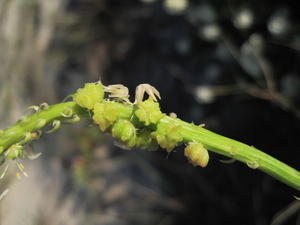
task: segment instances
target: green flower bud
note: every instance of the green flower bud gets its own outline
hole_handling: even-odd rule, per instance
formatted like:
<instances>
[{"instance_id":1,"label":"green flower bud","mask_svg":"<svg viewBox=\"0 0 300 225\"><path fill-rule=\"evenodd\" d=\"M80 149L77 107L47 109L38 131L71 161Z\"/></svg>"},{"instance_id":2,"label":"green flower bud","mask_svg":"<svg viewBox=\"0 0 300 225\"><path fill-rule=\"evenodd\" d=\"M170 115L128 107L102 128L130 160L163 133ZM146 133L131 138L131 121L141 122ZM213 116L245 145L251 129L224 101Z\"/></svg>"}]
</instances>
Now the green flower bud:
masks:
<instances>
[{"instance_id":1,"label":"green flower bud","mask_svg":"<svg viewBox=\"0 0 300 225\"><path fill-rule=\"evenodd\" d=\"M120 119L113 125L112 130L112 136L120 140L126 144L126 146L131 147L135 146L136 130L136 129L133 124L129 121L125 119Z\"/></svg>"},{"instance_id":2,"label":"green flower bud","mask_svg":"<svg viewBox=\"0 0 300 225\"><path fill-rule=\"evenodd\" d=\"M168 151L166 152L171 152L173 148L177 146L183 139L183 137L181 133L181 128L180 126L176 126L172 124L163 124L159 123L157 127L156 131L152 132L151 135L156 138L157 143L163 148L164 148Z\"/></svg>"},{"instance_id":3,"label":"green flower bud","mask_svg":"<svg viewBox=\"0 0 300 225\"><path fill-rule=\"evenodd\" d=\"M146 100L138 103L137 106L137 110L134 112L138 119L142 122L147 126L151 124L156 124L164 115L160 110L159 103L153 101L153 100L151 97Z\"/></svg>"},{"instance_id":4,"label":"green flower bud","mask_svg":"<svg viewBox=\"0 0 300 225\"><path fill-rule=\"evenodd\" d=\"M121 103L102 101L104 102L98 103L96 103L93 110L94 116L93 114L93 119L95 123L99 125L99 128L103 131L104 131L109 127L119 118L121 113L119 109L118 108L118 104L120 104Z\"/></svg>"},{"instance_id":5,"label":"green flower bud","mask_svg":"<svg viewBox=\"0 0 300 225\"><path fill-rule=\"evenodd\" d=\"M209 160L209 156L208 152L201 143L190 143L184 150L184 154L188 159L190 163L194 166L198 166L205 167L207 166Z\"/></svg>"},{"instance_id":6,"label":"green flower bud","mask_svg":"<svg viewBox=\"0 0 300 225\"><path fill-rule=\"evenodd\" d=\"M73 96L74 101L80 106L89 109L93 109L95 104L102 101L104 97L104 89L102 84L98 83L86 83L83 88L79 88L77 91Z\"/></svg>"}]
</instances>

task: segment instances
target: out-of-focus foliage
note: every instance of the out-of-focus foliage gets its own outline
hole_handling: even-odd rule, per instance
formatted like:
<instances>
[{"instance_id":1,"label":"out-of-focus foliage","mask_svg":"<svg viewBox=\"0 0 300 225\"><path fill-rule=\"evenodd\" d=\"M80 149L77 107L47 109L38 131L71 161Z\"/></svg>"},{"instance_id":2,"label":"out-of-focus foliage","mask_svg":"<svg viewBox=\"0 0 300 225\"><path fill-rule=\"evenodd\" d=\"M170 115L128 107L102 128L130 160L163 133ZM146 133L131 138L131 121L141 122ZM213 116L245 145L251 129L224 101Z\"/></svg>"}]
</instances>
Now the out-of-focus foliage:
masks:
<instances>
[{"instance_id":1,"label":"out-of-focus foliage","mask_svg":"<svg viewBox=\"0 0 300 225\"><path fill-rule=\"evenodd\" d=\"M57 102L86 82L97 81L100 76L105 84L124 83L132 91L139 83L150 83L160 91L162 98L161 104L164 112L174 112L185 120L205 124L211 129L259 148L297 168L299 164L299 135L300 131L299 112L300 93L299 60L300 39L297 1L279 1L137 0L0 0L0 128L4 128L21 116L23 110L29 105L45 102ZM29 178L15 179L13 169L16 165L11 165L1 185L11 190L1 201L1 224L140 224L205 224L269 224L275 213L287 206L293 200L291 190L259 172L254 173L237 163L224 165L212 154L208 168L198 170L184 163L186 159L176 152L184 149L176 149L169 155L141 151L121 152L119 148L112 148L107 137L96 132L92 126L88 132L78 125L65 128L34 147L35 152L43 151L43 155L34 161L23 162ZM296 213L290 217L280 214L286 223L295 223Z\"/></svg>"}]
</instances>

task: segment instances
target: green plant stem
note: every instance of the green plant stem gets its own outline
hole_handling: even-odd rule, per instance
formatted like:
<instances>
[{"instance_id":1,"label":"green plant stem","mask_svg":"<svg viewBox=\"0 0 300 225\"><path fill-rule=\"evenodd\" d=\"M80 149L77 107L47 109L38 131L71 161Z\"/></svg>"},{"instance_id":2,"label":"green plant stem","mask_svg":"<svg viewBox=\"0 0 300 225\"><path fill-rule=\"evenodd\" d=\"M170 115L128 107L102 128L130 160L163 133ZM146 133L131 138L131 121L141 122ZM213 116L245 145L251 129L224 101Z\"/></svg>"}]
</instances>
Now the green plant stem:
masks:
<instances>
[{"instance_id":1,"label":"green plant stem","mask_svg":"<svg viewBox=\"0 0 300 225\"><path fill-rule=\"evenodd\" d=\"M280 181L300 191L300 172L282 162L259 150L253 147L217 134L199 126L185 122L177 118L173 118L165 115L158 123L173 124L181 127L181 133L183 136L184 142L197 142L201 143L209 150L217 153L237 160L247 164L251 168L256 168L266 173ZM83 115L85 111L74 102L66 102L51 106L48 108L23 118L14 125L4 130L0 136L0 150L2 147L2 152L12 145L21 141L27 132L33 132L41 129L53 121L57 119L61 120L65 118L62 114L67 110L72 110L73 114ZM122 114L122 118L126 117L134 122L133 109L134 106L126 104L118 104L118 109ZM151 125L148 128L155 130L155 126ZM42 125L40 124L41 120L44 120Z\"/></svg>"},{"instance_id":2,"label":"green plant stem","mask_svg":"<svg viewBox=\"0 0 300 225\"><path fill-rule=\"evenodd\" d=\"M172 118L166 115L159 123L171 123L182 127L182 133L185 142L198 142L203 144L205 148L216 153L232 158L247 164L250 168L257 169L261 170L278 180L300 191L300 172L284 163L261 151L253 147L229 138L219 135L199 126L188 123L176 118Z\"/></svg>"},{"instance_id":3,"label":"green plant stem","mask_svg":"<svg viewBox=\"0 0 300 225\"><path fill-rule=\"evenodd\" d=\"M23 139L25 134L29 132L31 133L41 129L56 119L61 119L65 118L61 115L68 110L72 110L73 114L82 114L82 108L78 106L75 102L66 102L64 103L56 104L49 107L43 110L22 118L14 125L4 130L0 136L0 148L3 151L8 148L12 145L17 143ZM1 155L1 150L0 153Z\"/></svg>"}]
</instances>

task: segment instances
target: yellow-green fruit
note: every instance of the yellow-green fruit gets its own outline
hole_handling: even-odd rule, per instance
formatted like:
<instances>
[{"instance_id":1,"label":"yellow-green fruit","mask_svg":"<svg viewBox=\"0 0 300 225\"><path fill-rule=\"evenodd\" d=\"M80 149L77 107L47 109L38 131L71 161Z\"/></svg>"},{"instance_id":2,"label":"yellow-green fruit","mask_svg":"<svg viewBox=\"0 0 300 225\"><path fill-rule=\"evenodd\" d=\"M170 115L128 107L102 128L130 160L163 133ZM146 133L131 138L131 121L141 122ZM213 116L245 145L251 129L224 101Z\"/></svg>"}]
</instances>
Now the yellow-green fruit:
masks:
<instances>
[{"instance_id":1,"label":"yellow-green fruit","mask_svg":"<svg viewBox=\"0 0 300 225\"><path fill-rule=\"evenodd\" d=\"M183 139L181 132L181 128L182 127L171 124L163 124L159 123L157 127L156 131L152 132L151 134L156 140L159 145L167 150L167 152L171 152L175 146L176 147Z\"/></svg>"},{"instance_id":2,"label":"yellow-green fruit","mask_svg":"<svg viewBox=\"0 0 300 225\"><path fill-rule=\"evenodd\" d=\"M209 159L209 155L208 152L201 143L190 143L184 150L184 154L192 165L197 166L206 167L208 163Z\"/></svg>"},{"instance_id":3,"label":"yellow-green fruit","mask_svg":"<svg viewBox=\"0 0 300 225\"><path fill-rule=\"evenodd\" d=\"M93 109L95 104L102 101L104 96L104 89L102 84L98 83L86 83L83 88L79 88L75 94L73 96L74 101L79 105L82 107L89 109Z\"/></svg>"},{"instance_id":4,"label":"yellow-green fruit","mask_svg":"<svg viewBox=\"0 0 300 225\"><path fill-rule=\"evenodd\" d=\"M155 103L151 97L148 98L148 99L144 101L137 104L137 109L135 112L135 114L139 120L139 121L143 122L146 126L157 123L164 115L160 110L159 104L156 101Z\"/></svg>"},{"instance_id":5,"label":"yellow-green fruit","mask_svg":"<svg viewBox=\"0 0 300 225\"><path fill-rule=\"evenodd\" d=\"M136 130L136 129L133 124L129 121L124 119L120 119L116 121L112 128L112 136L120 140L125 143L128 147L132 147L135 146Z\"/></svg>"}]
</instances>

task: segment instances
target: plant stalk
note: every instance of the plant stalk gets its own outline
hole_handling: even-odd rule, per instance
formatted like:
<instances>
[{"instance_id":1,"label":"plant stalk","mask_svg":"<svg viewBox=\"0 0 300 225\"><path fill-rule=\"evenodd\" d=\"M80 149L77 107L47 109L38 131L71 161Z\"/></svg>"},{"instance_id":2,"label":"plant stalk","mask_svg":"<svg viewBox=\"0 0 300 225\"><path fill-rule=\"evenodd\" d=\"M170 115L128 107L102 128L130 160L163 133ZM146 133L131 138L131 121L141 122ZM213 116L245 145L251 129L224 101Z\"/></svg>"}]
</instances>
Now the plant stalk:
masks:
<instances>
[{"instance_id":1,"label":"plant stalk","mask_svg":"<svg viewBox=\"0 0 300 225\"><path fill-rule=\"evenodd\" d=\"M238 160L246 164L253 169L258 169L268 174L278 180L300 191L300 172L284 163L261 151L253 147L229 138L219 135L199 126L185 122L177 118L165 116L157 123L172 124L181 127L181 133L183 137L183 141L187 143L192 142L202 143L205 148L216 153ZM77 105L74 101L53 105L47 108L25 117L12 126L2 131L0 135L0 155L13 144L16 144L23 139L25 134L29 132L31 133L40 130L55 120L64 120L66 112L71 110L72 115L84 115L84 109ZM132 118L133 105L120 104L119 109L130 121ZM151 125L151 129L155 130L155 126Z\"/></svg>"},{"instance_id":2,"label":"plant stalk","mask_svg":"<svg viewBox=\"0 0 300 225\"><path fill-rule=\"evenodd\" d=\"M278 180L300 191L300 172L284 163L265 153L253 147L237 141L220 135L210 131L202 127L198 126L188 123L176 118L172 118L166 115L159 123L171 123L182 127L182 133L185 142L196 142L201 143L209 150L214 152L237 160L247 164L250 168L254 169L258 169L264 172Z\"/></svg>"}]
</instances>

